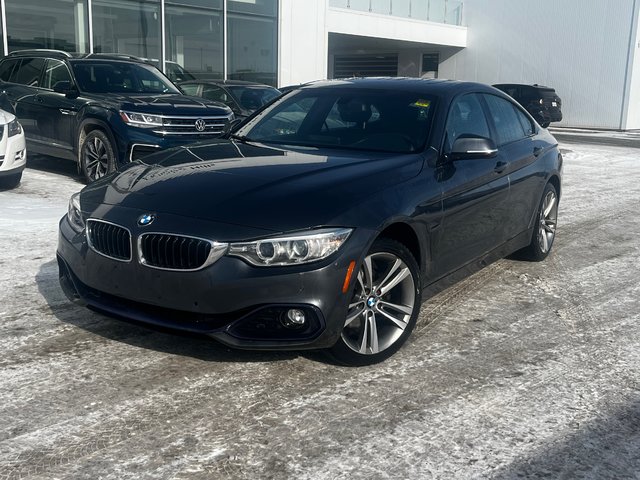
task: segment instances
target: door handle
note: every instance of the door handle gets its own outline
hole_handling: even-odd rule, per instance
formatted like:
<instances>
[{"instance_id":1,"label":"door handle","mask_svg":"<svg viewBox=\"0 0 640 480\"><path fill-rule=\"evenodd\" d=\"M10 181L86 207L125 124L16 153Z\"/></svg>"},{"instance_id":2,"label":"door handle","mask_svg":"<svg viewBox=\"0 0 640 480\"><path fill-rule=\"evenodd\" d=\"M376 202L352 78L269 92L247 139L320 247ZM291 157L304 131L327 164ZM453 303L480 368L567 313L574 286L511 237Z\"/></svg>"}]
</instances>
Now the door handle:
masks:
<instances>
[{"instance_id":1,"label":"door handle","mask_svg":"<svg viewBox=\"0 0 640 480\"><path fill-rule=\"evenodd\" d=\"M44 99L42 97L38 96L36 96L36 101L39 103L43 103L44 101Z\"/></svg>"},{"instance_id":2,"label":"door handle","mask_svg":"<svg viewBox=\"0 0 640 480\"><path fill-rule=\"evenodd\" d=\"M495 172L499 174L505 171L508 165L508 163L503 161L498 161L495 166L494 169Z\"/></svg>"},{"instance_id":3,"label":"door handle","mask_svg":"<svg viewBox=\"0 0 640 480\"><path fill-rule=\"evenodd\" d=\"M541 147L535 147L533 150L533 154L536 158L537 157L542 153L544 149Z\"/></svg>"}]
</instances>

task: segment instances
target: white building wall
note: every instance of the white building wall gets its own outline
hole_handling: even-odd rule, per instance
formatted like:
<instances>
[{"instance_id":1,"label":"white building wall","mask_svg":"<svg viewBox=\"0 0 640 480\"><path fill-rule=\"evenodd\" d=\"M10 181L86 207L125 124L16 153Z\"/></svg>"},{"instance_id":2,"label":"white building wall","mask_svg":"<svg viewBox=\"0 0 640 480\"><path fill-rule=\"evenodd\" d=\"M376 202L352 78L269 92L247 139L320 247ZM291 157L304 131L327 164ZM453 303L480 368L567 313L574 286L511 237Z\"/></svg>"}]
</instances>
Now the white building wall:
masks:
<instances>
[{"instance_id":1,"label":"white building wall","mask_svg":"<svg viewBox=\"0 0 640 480\"><path fill-rule=\"evenodd\" d=\"M387 15L378 14L349 9L330 8L327 17L327 28L329 32L359 36L381 38L393 40L426 44L432 44L462 47L467 46L467 28L458 26L417 20Z\"/></svg>"},{"instance_id":2,"label":"white building wall","mask_svg":"<svg viewBox=\"0 0 640 480\"><path fill-rule=\"evenodd\" d=\"M624 119L625 129L630 130L640 130L640 11L636 13L635 33L637 33L630 43L631 58L632 62L629 69L628 92L628 109Z\"/></svg>"},{"instance_id":3,"label":"white building wall","mask_svg":"<svg viewBox=\"0 0 640 480\"><path fill-rule=\"evenodd\" d=\"M326 27L326 17L328 9L328 0L280 0L279 41L279 71L278 80L279 86L293 85L315 80L327 78L328 50L328 35Z\"/></svg>"},{"instance_id":4,"label":"white building wall","mask_svg":"<svg viewBox=\"0 0 640 480\"><path fill-rule=\"evenodd\" d=\"M399 75L416 76L420 74L421 51L419 46L429 44L434 46L465 47L467 43L467 29L463 27L378 14L351 9L329 8L329 0L280 0L279 25L279 51L278 86L298 84L320 79L328 78L328 66L333 58L329 58L328 43L329 33L345 34L362 37L379 38L416 46L399 49L397 45L390 45L388 51L399 51ZM387 51L383 48L376 51Z\"/></svg>"},{"instance_id":5,"label":"white building wall","mask_svg":"<svg viewBox=\"0 0 640 480\"><path fill-rule=\"evenodd\" d=\"M633 88L629 83L629 71L635 51L629 56L629 46L636 48L637 25L632 19L637 18L640 0L540 0L533 2L506 0L464 0L464 22L468 28L467 48L442 61L440 68L440 77L489 83L535 83L553 86L563 101L564 125L618 129L637 124L632 112L626 116L629 97L639 97L638 84L640 75L635 75ZM625 95L626 90L634 93Z\"/></svg>"}]
</instances>

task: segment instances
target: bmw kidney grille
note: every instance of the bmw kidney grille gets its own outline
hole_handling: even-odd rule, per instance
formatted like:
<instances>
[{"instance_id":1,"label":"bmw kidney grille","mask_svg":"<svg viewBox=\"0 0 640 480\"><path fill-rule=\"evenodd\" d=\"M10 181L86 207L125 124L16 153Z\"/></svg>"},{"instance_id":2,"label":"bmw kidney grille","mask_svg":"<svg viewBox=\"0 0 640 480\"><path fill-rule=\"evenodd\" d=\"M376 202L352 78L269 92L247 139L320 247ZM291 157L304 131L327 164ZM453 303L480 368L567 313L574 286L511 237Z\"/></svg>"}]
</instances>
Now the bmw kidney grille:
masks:
<instances>
[{"instance_id":1,"label":"bmw kidney grille","mask_svg":"<svg viewBox=\"0 0 640 480\"><path fill-rule=\"evenodd\" d=\"M131 235L128 229L111 223L90 218L87 222L87 235L89 246L98 253L106 257L120 261L128 262L132 259Z\"/></svg>"}]
</instances>

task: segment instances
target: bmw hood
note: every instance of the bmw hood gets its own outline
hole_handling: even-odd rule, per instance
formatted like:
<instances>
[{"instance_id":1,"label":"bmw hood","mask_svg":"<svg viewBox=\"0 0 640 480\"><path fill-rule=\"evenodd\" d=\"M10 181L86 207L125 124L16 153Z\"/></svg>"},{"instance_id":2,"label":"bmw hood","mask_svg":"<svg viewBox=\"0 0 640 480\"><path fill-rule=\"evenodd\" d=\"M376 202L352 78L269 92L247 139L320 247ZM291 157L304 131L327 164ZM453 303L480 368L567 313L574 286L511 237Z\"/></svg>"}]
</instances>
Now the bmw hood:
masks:
<instances>
[{"instance_id":1,"label":"bmw hood","mask_svg":"<svg viewBox=\"0 0 640 480\"><path fill-rule=\"evenodd\" d=\"M396 154L312 149L308 151L276 148L257 144L248 144L222 140L182 147L152 155L129 165L119 172L86 187L81 196L83 207L94 208L101 204L114 205L160 214L164 213L279 232L307 229L322 225L329 225L345 211L387 188L405 181L417 175L422 167L423 157L417 154Z\"/></svg>"}]
</instances>

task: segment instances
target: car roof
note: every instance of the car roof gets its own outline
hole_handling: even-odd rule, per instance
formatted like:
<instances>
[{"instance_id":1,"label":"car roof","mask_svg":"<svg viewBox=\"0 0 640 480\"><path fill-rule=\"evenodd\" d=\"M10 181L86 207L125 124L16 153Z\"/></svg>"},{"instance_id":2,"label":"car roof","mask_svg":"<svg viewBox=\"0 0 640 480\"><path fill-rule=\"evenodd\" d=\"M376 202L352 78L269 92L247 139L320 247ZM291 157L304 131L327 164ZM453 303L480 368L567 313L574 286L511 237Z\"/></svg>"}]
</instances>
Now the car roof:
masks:
<instances>
[{"instance_id":1,"label":"car roof","mask_svg":"<svg viewBox=\"0 0 640 480\"><path fill-rule=\"evenodd\" d=\"M441 79L427 79L404 77L359 77L357 78L352 78L333 80L322 80L302 85L297 89L304 90L318 88L365 88L396 91L406 90L438 95L455 95L466 92L477 92L482 91L492 93L503 93L488 85L480 83Z\"/></svg>"},{"instance_id":2,"label":"car roof","mask_svg":"<svg viewBox=\"0 0 640 480\"><path fill-rule=\"evenodd\" d=\"M535 89L555 91L553 87L543 86L545 85L533 84L520 84L511 83L507 84L495 84L494 87L499 88L525 87Z\"/></svg>"}]
</instances>

